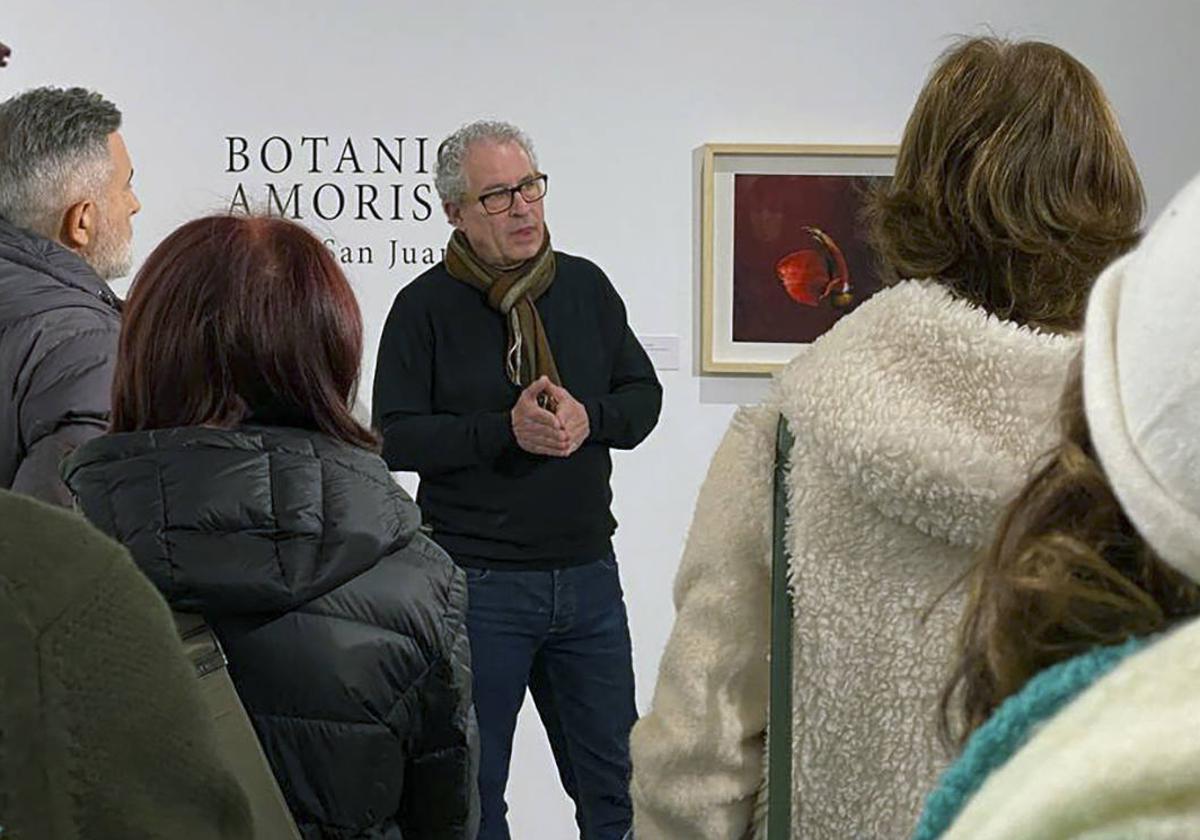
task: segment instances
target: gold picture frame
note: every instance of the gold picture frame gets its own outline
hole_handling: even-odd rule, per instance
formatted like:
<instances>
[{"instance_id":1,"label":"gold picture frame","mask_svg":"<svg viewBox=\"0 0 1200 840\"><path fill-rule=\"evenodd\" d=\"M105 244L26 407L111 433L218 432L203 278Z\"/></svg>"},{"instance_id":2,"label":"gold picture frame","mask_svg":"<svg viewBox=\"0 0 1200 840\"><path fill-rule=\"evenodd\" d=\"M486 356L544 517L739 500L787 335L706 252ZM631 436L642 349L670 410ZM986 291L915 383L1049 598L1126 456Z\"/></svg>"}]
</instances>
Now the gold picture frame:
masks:
<instances>
[{"instance_id":1,"label":"gold picture frame","mask_svg":"<svg viewBox=\"0 0 1200 840\"><path fill-rule=\"evenodd\" d=\"M806 265L819 265L827 237L818 228L829 227L835 215L843 238L851 248L833 247L839 260L846 249L861 276L872 275L864 260L862 236L846 227L864 182L892 176L898 147L890 145L727 144L707 144L703 147L701 225L701 374L760 374L776 372L805 344L843 313L828 311L827 298L807 294L800 285L817 282L799 271ZM819 238L808 254L803 248L786 253L788 238L808 237L813 230ZM754 264L753 279L737 286L736 267ZM735 262L735 220L740 222L737 232L748 259ZM861 303L849 292L832 298L844 302ZM777 251L779 259L772 274L764 267ZM791 311L792 294L806 304ZM800 264L798 269L785 262L789 257ZM829 224L821 218L823 211L830 216ZM753 231L766 232L755 240Z\"/></svg>"}]
</instances>

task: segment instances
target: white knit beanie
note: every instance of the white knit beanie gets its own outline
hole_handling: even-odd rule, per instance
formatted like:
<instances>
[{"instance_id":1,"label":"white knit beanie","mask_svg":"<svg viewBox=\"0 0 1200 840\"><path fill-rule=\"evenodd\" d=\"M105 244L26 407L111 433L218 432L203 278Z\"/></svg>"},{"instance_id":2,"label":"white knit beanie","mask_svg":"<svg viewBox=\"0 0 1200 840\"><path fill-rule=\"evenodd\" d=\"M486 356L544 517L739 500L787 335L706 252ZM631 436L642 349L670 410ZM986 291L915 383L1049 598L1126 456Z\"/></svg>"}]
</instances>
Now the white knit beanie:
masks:
<instances>
[{"instance_id":1,"label":"white knit beanie","mask_svg":"<svg viewBox=\"0 0 1200 840\"><path fill-rule=\"evenodd\" d=\"M1114 263L1100 276L1090 297L1084 332L1083 382L1086 416L1100 461L1120 503L1139 532L1163 559L1195 581L1200 581L1200 180L1197 176L1175 198L1136 250Z\"/></svg>"}]
</instances>

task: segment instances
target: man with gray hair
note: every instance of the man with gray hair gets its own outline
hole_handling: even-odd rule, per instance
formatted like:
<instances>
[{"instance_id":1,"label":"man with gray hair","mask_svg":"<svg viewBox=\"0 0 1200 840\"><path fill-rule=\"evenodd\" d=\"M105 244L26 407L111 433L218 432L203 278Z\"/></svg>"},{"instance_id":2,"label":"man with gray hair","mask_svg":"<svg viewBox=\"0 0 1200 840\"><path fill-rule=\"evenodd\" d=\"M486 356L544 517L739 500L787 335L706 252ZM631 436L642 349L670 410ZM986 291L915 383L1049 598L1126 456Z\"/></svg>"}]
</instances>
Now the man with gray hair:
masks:
<instances>
[{"instance_id":1,"label":"man with gray hair","mask_svg":"<svg viewBox=\"0 0 1200 840\"><path fill-rule=\"evenodd\" d=\"M54 503L69 506L71 499L58 474L61 458L78 444L105 431L110 408L110 390L120 319L120 302L106 282L127 273L131 264L131 217L141 209L132 187L132 164L119 130L122 114L109 100L82 88L38 88L0 103L0 384L13 398L0 402L0 486Z\"/></svg>"},{"instance_id":2,"label":"man with gray hair","mask_svg":"<svg viewBox=\"0 0 1200 840\"><path fill-rule=\"evenodd\" d=\"M481 840L507 840L505 793L516 718L529 689L547 732L564 788L576 804L576 821L585 840L619 840L631 823L628 735L636 716L630 637L612 539L610 448L631 449L647 436L658 420L662 391L648 357L629 327L623 302L602 270L586 259L553 250L543 216L548 182L524 133L507 123L477 122L456 131L439 148L435 183L453 228L445 259L399 291L383 331L374 386L374 414L389 467L419 473L418 501L433 536L467 572L473 685L480 735Z\"/></svg>"}]
</instances>

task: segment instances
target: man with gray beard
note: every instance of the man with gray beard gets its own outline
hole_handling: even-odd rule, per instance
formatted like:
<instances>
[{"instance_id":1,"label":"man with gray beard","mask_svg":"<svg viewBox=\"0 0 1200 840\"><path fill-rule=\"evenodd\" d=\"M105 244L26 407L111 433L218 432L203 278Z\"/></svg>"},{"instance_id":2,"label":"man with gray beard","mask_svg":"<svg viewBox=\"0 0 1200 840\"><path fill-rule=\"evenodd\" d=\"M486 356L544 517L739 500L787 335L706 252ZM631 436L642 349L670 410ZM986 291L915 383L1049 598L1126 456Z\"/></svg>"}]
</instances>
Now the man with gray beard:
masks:
<instances>
[{"instance_id":1,"label":"man with gray beard","mask_svg":"<svg viewBox=\"0 0 1200 840\"><path fill-rule=\"evenodd\" d=\"M132 217L141 207L132 189L132 165L120 132L121 112L101 95L79 88L36 88L0 103L0 385L11 397L0 401L0 486L59 505L70 505L70 495L58 476L62 456L84 441L104 432L108 421L112 373L120 324L120 302L106 282L126 274L131 267Z\"/></svg>"}]
</instances>

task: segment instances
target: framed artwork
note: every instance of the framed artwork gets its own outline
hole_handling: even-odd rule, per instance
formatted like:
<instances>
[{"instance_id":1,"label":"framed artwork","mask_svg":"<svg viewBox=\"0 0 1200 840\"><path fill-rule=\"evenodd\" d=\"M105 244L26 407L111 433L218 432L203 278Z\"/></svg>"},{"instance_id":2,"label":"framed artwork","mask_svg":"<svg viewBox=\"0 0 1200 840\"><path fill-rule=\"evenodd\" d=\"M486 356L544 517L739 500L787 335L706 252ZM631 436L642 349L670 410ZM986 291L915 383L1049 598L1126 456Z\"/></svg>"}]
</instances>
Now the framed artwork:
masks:
<instances>
[{"instance_id":1,"label":"framed artwork","mask_svg":"<svg viewBox=\"0 0 1200 840\"><path fill-rule=\"evenodd\" d=\"M751 145L711 144L704 146L702 185L702 373L771 373L786 364L803 344L809 344L882 287L882 278L866 240L862 212L868 192L884 184L894 170L896 146Z\"/></svg>"}]
</instances>

